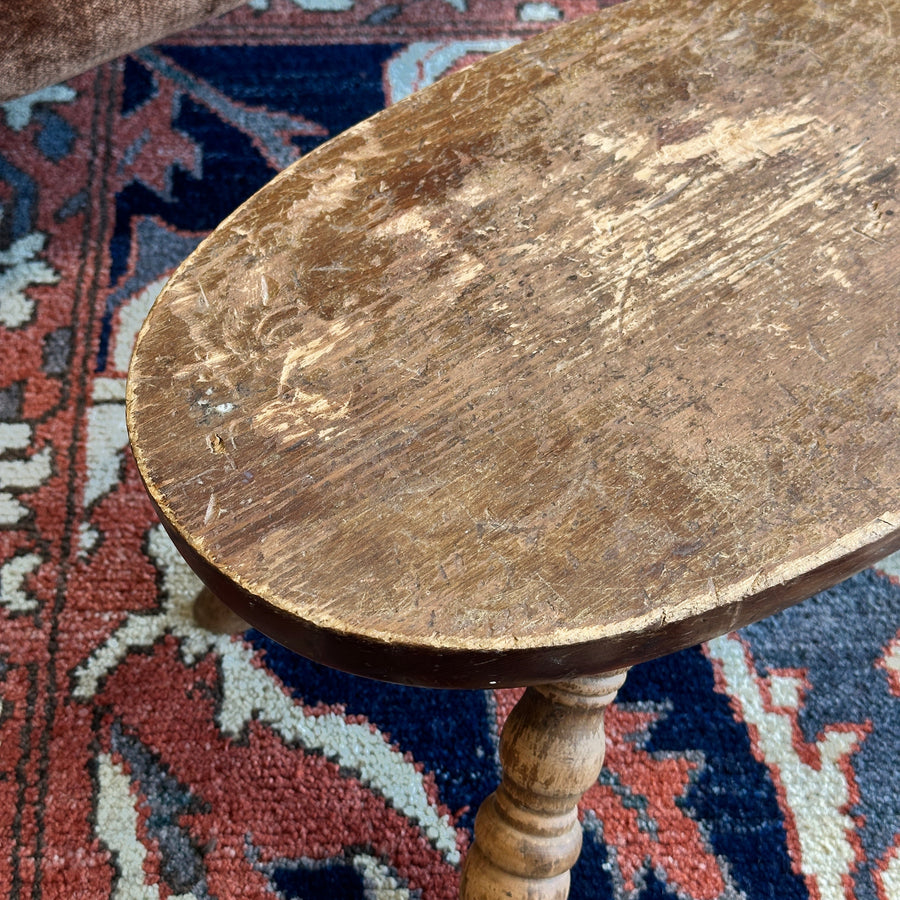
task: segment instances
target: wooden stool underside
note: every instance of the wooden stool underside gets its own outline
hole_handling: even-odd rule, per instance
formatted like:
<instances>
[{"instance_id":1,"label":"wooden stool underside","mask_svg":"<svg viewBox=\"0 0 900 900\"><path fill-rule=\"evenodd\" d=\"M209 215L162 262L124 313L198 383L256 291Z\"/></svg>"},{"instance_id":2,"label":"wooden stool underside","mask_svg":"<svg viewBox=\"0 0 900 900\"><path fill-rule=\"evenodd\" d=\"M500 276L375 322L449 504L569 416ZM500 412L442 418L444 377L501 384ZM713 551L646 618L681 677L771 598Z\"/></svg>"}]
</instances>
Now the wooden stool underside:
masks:
<instances>
[{"instance_id":1,"label":"wooden stool underside","mask_svg":"<svg viewBox=\"0 0 900 900\"><path fill-rule=\"evenodd\" d=\"M624 667L748 623L834 583L900 547L898 250L895 199L900 152L898 51L885 5L734 1L638 0L563 27L454 75L332 140L281 174L218 228L177 272L158 300L139 338L129 379L128 424L141 474L174 541L215 592L247 620L304 655L359 674L429 685L531 684Z\"/></svg>"}]
</instances>

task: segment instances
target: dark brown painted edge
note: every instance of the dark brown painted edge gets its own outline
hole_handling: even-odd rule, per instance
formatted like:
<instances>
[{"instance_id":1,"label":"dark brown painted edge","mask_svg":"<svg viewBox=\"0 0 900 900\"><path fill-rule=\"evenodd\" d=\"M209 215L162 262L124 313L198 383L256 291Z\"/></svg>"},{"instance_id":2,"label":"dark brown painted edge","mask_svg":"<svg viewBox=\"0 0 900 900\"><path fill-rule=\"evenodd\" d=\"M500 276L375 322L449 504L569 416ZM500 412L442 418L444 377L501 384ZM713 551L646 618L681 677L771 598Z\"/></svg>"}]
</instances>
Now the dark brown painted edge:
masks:
<instances>
[{"instance_id":1,"label":"dark brown painted edge","mask_svg":"<svg viewBox=\"0 0 900 900\"><path fill-rule=\"evenodd\" d=\"M247 591L218 569L191 546L163 514L151 497L162 524L188 565L216 596L252 627L291 651L315 662L354 675L387 682L432 688L479 689L526 686L600 674L631 666L682 650L758 621L840 583L900 549L900 527L872 543L854 549L795 578L736 601L678 621L660 623L642 631L627 632L569 646L516 648L500 651L481 651L469 648L441 648L384 641L330 629L295 617Z\"/></svg>"}]
</instances>

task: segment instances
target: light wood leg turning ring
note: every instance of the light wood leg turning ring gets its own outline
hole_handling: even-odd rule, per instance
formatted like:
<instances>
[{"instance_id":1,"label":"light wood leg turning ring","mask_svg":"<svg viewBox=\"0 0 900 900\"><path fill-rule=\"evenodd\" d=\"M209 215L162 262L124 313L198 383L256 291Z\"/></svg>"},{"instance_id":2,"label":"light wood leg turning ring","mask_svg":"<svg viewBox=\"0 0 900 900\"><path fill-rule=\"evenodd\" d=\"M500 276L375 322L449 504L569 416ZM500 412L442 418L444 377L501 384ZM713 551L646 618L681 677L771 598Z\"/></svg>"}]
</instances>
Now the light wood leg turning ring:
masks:
<instances>
[{"instance_id":1,"label":"light wood leg turning ring","mask_svg":"<svg viewBox=\"0 0 900 900\"><path fill-rule=\"evenodd\" d=\"M529 688L511 713L501 735L500 752L503 774L500 786L480 807L475 824L475 841L464 863L460 893L462 900L564 900L569 894L570 870L580 854L583 832L577 816L577 803L599 775L605 753L604 714L625 679L627 669L602 676Z\"/></svg>"}]
</instances>

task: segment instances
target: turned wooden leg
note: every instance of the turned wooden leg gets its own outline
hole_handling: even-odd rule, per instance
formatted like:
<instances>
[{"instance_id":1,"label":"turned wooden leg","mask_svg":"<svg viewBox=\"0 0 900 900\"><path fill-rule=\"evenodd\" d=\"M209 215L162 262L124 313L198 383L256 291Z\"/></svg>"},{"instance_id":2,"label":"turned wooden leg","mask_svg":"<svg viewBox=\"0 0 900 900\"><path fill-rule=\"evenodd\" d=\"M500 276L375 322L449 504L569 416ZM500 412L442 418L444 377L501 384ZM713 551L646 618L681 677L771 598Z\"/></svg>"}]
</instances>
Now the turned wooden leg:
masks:
<instances>
[{"instance_id":1,"label":"turned wooden leg","mask_svg":"<svg viewBox=\"0 0 900 900\"><path fill-rule=\"evenodd\" d=\"M463 900L562 900L568 896L570 871L581 851L582 829L577 816L577 802L599 775L605 751L603 716L625 679L626 670L602 676L529 688L511 713L501 735L500 752L503 774L500 786L480 807L475 824L475 839L464 864L460 894Z\"/></svg>"},{"instance_id":2,"label":"turned wooden leg","mask_svg":"<svg viewBox=\"0 0 900 900\"><path fill-rule=\"evenodd\" d=\"M217 634L237 634L246 631L249 627L247 623L216 597L210 589L204 586L196 597L193 607L193 615L195 623L202 628Z\"/></svg>"}]
</instances>

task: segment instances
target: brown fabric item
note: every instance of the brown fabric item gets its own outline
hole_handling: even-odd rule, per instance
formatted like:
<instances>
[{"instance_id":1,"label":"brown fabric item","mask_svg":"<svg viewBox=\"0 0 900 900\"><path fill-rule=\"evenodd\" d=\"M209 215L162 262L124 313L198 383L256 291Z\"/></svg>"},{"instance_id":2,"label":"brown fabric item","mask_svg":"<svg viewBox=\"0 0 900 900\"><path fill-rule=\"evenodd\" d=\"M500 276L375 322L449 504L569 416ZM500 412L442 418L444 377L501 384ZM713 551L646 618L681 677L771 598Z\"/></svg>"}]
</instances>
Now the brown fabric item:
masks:
<instances>
[{"instance_id":1,"label":"brown fabric item","mask_svg":"<svg viewBox=\"0 0 900 900\"><path fill-rule=\"evenodd\" d=\"M34 0L27 2L4 0L0 5L3 9L4 46L0 53L0 101L12 99L64 80L120 55L148 44L240 5L245 0Z\"/></svg>"}]
</instances>

